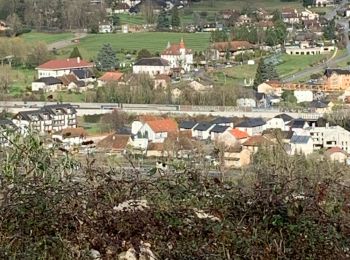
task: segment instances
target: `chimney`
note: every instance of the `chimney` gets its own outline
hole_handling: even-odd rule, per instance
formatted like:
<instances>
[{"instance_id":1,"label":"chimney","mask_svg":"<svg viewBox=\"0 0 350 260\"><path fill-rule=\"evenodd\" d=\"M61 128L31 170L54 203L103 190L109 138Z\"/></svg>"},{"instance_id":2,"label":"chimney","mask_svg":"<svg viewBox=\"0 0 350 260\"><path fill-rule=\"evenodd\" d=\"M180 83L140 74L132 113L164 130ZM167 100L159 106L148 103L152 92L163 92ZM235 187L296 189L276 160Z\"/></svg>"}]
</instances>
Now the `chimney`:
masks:
<instances>
[{"instance_id":1,"label":"chimney","mask_svg":"<svg viewBox=\"0 0 350 260\"><path fill-rule=\"evenodd\" d=\"M327 121L326 126L326 128L329 128L329 123Z\"/></svg>"},{"instance_id":2,"label":"chimney","mask_svg":"<svg viewBox=\"0 0 350 260\"><path fill-rule=\"evenodd\" d=\"M80 57L77 57L77 62L79 65L80 61Z\"/></svg>"}]
</instances>

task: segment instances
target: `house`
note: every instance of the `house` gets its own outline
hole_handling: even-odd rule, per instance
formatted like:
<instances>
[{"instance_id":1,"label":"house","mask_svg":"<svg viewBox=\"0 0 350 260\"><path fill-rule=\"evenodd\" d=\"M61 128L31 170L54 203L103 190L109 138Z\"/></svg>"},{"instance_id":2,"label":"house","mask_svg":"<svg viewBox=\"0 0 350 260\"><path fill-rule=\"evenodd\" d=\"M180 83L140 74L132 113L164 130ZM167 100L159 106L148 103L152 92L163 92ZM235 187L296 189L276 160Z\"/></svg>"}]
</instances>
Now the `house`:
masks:
<instances>
[{"instance_id":1,"label":"house","mask_svg":"<svg viewBox=\"0 0 350 260\"><path fill-rule=\"evenodd\" d=\"M226 125L218 125L216 124L210 131L210 139L214 141L218 139L221 135L230 129L231 129L231 127Z\"/></svg>"},{"instance_id":2,"label":"house","mask_svg":"<svg viewBox=\"0 0 350 260\"><path fill-rule=\"evenodd\" d=\"M206 140L210 138L211 136L210 132L212 128L216 127L214 126L216 125L209 122L200 122L194 127L193 132L193 137L202 140Z\"/></svg>"},{"instance_id":3,"label":"house","mask_svg":"<svg viewBox=\"0 0 350 260\"><path fill-rule=\"evenodd\" d=\"M82 60L78 57L76 58L68 59L56 60L52 60L40 65L36 69L38 73L38 78L47 77L55 77L62 76L68 74L69 74L74 70L93 68L93 63L90 63L86 61Z\"/></svg>"},{"instance_id":4,"label":"house","mask_svg":"<svg viewBox=\"0 0 350 260\"><path fill-rule=\"evenodd\" d=\"M244 149L239 145L236 146L228 147L227 146L224 152L224 163L225 167L232 168L240 168L249 165L251 161L251 157L252 153L249 149Z\"/></svg>"},{"instance_id":5,"label":"house","mask_svg":"<svg viewBox=\"0 0 350 260\"><path fill-rule=\"evenodd\" d=\"M124 13L128 13L130 8L130 5L128 3L124 2L117 2L113 8L113 13L118 14Z\"/></svg>"},{"instance_id":6,"label":"house","mask_svg":"<svg viewBox=\"0 0 350 260\"><path fill-rule=\"evenodd\" d=\"M242 144L243 148L248 150L252 152L253 153L257 152L260 147L265 147L272 146L273 144L273 142L272 142L266 138L260 135L255 135L257 136L252 136L250 137Z\"/></svg>"},{"instance_id":7,"label":"house","mask_svg":"<svg viewBox=\"0 0 350 260\"><path fill-rule=\"evenodd\" d=\"M324 75L323 80L324 78L324 86L326 91L332 91L336 90L343 91L350 90L350 70L346 69L326 69Z\"/></svg>"},{"instance_id":8,"label":"house","mask_svg":"<svg viewBox=\"0 0 350 260\"><path fill-rule=\"evenodd\" d=\"M86 139L87 134L84 128L80 127L75 127L77 128L66 128L57 133L52 134L52 139L61 142L65 147L66 148L78 145L81 145Z\"/></svg>"},{"instance_id":9,"label":"house","mask_svg":"<svg viewBox=\"0 0 350 260\"><path fill-rule=\"evenodd\" d=\"M306 41L302 41L299 45L290 46L286 46L285 49L286 54L291 55L314 55L325 54L330 53L335 50L335 46L331 45L332 46L328 46L320 45L322 46L315 45L311 45L310 42Z\"/></svg>"},{"instance_id":10,"label":"house","mask_svg":"<svg viewBox=\"0 0 350 260\"><path fill-rule=\"evenodd\" d=\"M300 21L299 15L297 10L293 8L283 8L281 12L281 16L284 23L289 24L298 24Z\"/></svg>"},{"instance_id":11,"label":"house","mask_svg":"<svg viewBox=\"0 0 350 260\"><path fill-rule=\"evenodd\" d=\"M75 75L78 80L83 81L86 83L90 83L95 81L95 76L92 70L90 69L73 69L71 72L71 74Z\"/></svg>"},{"instance_id":12,"label":"house","mask_svg":"<svg viewBox=\"0 0 350 260\"><path fill-rule=\"evenodd\" d=\"M311 108L311 111L314 112L323 114L331 112L334 105L333 102L329 101L325 101L315 100L309 103L309 108Z\"/></svg>"},{"instance_id":13,"label":"house","mask_svg":"<svg viewBox=\"0 0 350 260\"><path fill-rule=\"evenodd\" d=\"M253 136L259 134L261 134L266 127L266 122L261 118L250 118L236 125L236 129L237 128L242 131L247 132L249 136Z\"/></svg>"},{"instance_id":14,"label":"house","mask_svg":"<svg viewBox=\"0 0 350 260\"><path fill-rule=\"evenodd\" d=\"M41 91L45 93L48 92L54 92L62 89L62 82L60 79L53 77L44 77L42 78L41 78L32 82L32 91L35 92Z\"/></svg>"},{"instance_id":15,"label":"house","mask_svg":"<svg viewBox=\"0 0 350 260\"><path fill-rule=\"evenodd\" d=\"M154 120L162 120L163 118L161 117L149 115L141 115L143 116L139 116L137 120L133 121L131 127L131 134L133 135L137 135L140 130L145 123L146 122Z\"/></svg>"},{"instance_id":16,"label":"house","mask_svg":"<svg viewBox=\"0 0 350 260\"><path fill-rule=\"evenodd\" d=\"M178 125L176 121L172 119L160 119L156 120L146 121L139 131L138 130L137 137L139 138L143 138L147 139L152 142L157 143L162 143L168 137L170 133L174 133L178 132Z\"/></svg>"},{"instance_id":17,"label":"house","mask_svg":"<svg viewBox=\"0 0 350 260\"><path fill-rule=\"evenodd\" d=\"M16 126L11 120L7 119L4 119L0 120L0 147L2 147L9 146L11 143L11 135L15 132L17 128Z\"/></svg>"},{"instance_id":18,"label":"house","mask_svg":"<svg viewBox=\"0 0 350 260\"><path fill-rule=\"evenodd\" d=\"M98 86L102 86L108 83L117 83L121 81L123 79L124 73L117 71L111 71L109 72L105 72L98 80Z\"/></svg>"},{"instance_id":19,"label":"house","mask_svg":"<svg viewBox=\"0 0 350 260\"><path fill-rule=\"evenodd\" d=\"M193 63L193 54L191 49L186 48L186 47L184 42L182 38L179 44L170 44L169 42L166 48L163 52L162 51L161 58L165 60L170 64L170 68L174 69L175 68L182 70L185 72L189 72L191 70ZM168 74L166 73L160 73L163 74Z\"/></svg>"},{"instance_id":20,"label":"house","mask_svg":"<svg viewBox=\"0 0 350 260\"><path fill-rule=\"evenodd\" d=\"M226 131L218 137L217 142L222 143L227 147L230 147L242 144L244 142L248 139L249 135L245 132L235 128L236 129L231 129L227 131Z\"/></svg>"},{"instance_id":21,"label":"house","mask_svg":"<svg viewBox=\"0 0 350 260\"><path fill-rule=\"evenodd\" d=\"M350 132L343 128L339 126L331 126L327 123L325 127L315 127L315 125L313 125L309 128L310 134L313 140L314 148L316 148L314 149L339 147L340 148L348 153L350 153Z\"/></svg>"},{"instance_id":22,"label":"house","mask_svg":"<svg viewBox=\"0 0 350 260\"><path fill-rule=\"evenodd\" d=\"M282 85L281 82L275 80L271 80L260 84L257 88L257 92L260 93L268 95L274 95L281 96L283 92L281 85Z\"/></svg>"},{"instance_id":23,"label":"house","mask_svg":"<svg viewBox=\"0 0 350 260\"><path fill-rule=\"evenodd\" d=\"M294 134L290 141L290 149L291 147L290 154L292 155L297 154L301 154L308 155L312 153L313 153L313 141L311 137L311 136L304 135L300 135Z\"/></svg>"},{"instance_id":24,"label":"house","mask_svg":"<svg viewBox=\"0 0 350 260\"><path fill-rule=\"evenodd\" d=\"M286 114L280 114L269 120L267 120L266 125L266 129L281 129L279 130L284 131L288 130L289 127L285 126L290 122L294 119L294 118Z\"/></svg>"},{"instance_id":25,"label":"house","mask_svg":"<svg viewBox=\"0 0 350 260\"><path fill-rule=\"evenodd\" d=\"M318 7L322 7L333 6L334 4L334 0L314 0L313 5Z\"/></svg>"},{"instance_id":26,"label":"house","mask_svg":"<svg viewBox=\"0 0 350 260\"><path fill-rule=\"evenodd\" d=\"M109 22L101 22L103 23L99 23L98 32L101 33L112 33L113 31L113 24Z\"/></svg>"},{"instance_id":27,"label":"house","mask_svg":"<svg viewBox=\"0 0 350 260\"><path fill-rule=\"evenodd\" d=\"M208 82L198 81L194 80L190 82L189 85L192 89L198 92L205 91L207 91L213 88L213 84L212 84Z\"/></svg>"},{"instance_id":28,"label":"house","mask_svg":"<svg viewBox=\"0 0 350 260\"><path fill-rule=\"evenodd\" d=\"M21 130L30 129L37 131L40 133L51 133L60 131L66 128L77 128L77 111L72 105L68 104L58 104L56 105L47 105L38 110L28 111L21 111L15 115L13 121Z\"/></svg>"},{"instance_id":29,"label":"house","mask_svg":"<svg viewBox=\"0 0 350 260\"><path fill-rule=\"evenodd\" d=\"M165 150L164 143L151 143L153 142L149 143L147 148L146 155L148 157L162 157L167 156L167 152Z\"/></svg>"},{"instance_id":30,"label":"house","mask_svg":"<svg viewBox=\"0 0 350 260\"><path fill-rule=\"evenodd\" d=\"M312 10L310 10L306 8L304 8L306 9L301 12L301 18L303 21L308 20L318 20L319 18L319 14L311 11Z\"/></svg>"},{"instance_id":31,"label":"house","mask_svg":"<svg viewBox=\"0 0 350 260\"><path fill-rule=\"evenodd\" d=\"M217 42L212 45L212 47L217 53L218 51L218 56L222 58L226 58L227 52L229 52L231 57L233 57L240 54L248 51L251 52L255 49L255 46L247 41L232 41L228 42Z\"/></svg>"},{"instance_id":32,"label":"house","mask_svg":"<svg viewBox=\"0 0 350 260\"><path fill-rule=\"evenodd\" d=\"M275 129L271 128L263 131L262 135L269 140L275 143L282 143L289 144L292 137L293 137L294 133L293 131L283 131L279 129Z\"/></svg>"},{"instance_id":33,"label":"house","mask_svg":"<svg viewBox=\"0 0 350 260\"><path fill-rule=\"evenodd\" d=\"M299 119L294 119L290 121L290 122L286 124L286 130L288 131L292 131L300 135L305 135L305 134L308 130L306 129L310 126L309 125L304 119L298 118Z\"/></svg>"},{"instance_id":34,"label":"house","mask_svg":"<svg viewBox=\"0 0 350 260\"><path fill-rule=\"evenodd\" d=\"M82 92L87 90L87 83L83 82L85 81L79 80L72 72L71 74L67 74L59 77L58 78L62 83L63 86L68 90L75 90L79 92Z\"/></svg>"},{"instance_id":35,"label":"house","mask_svg":"<svg viewBox=\"0 0 350 260\"><path fill-rule=\"evenodd\" d=\"M313 101L314 95L313 97L313 92L310 90L295 90L293 94L294 94L295 98L297 99L297 103L309 102Z\"/></svg>"},{"instance_id":36,"label":"house","mask_svg":"<svg viewBox=\"0 0 350 260\"><path fill-rule=\"evenodd\" d=\"M9 28L5 22L1 20L0 21L0 32L2 32L8 30Z\"/></svg>"},{"instance_id":37,"label":"house","mask_svg":"<svg viewBox=\"0 0 350 260\"><path fill-rule=\"evenodd\" d=\"M236 100L236 103L238 107L247 108L253 108L257 106L256 100L252 98L240 98Z\"/></svg>"},{"instance_id":38,"label":"house","mask_svg":"<svg viewBox=\"0 0 350 260\"><path fill-rule=\"evenodd\" d=\"M169 75L171 71L170 69L170 65L168 61L162 58L156 57L152 57L154 58L143 58L137 61L133 66L133 73L136 74L141 74L143 73L148 74L152 77L162 74L167 75Z\"/></svg>"},{"instance_id":39,"label":"house","mask_svg":"<svg viewBox=\"0 0 350 260\"><path fill-rule=\"evenodd\" d=\"M195 127L195 125L196 127L198 123L194 121L182 121L181 123L180 121L179 129L180 127L180 131L186 131L190 130L192 132Z\"/></svg>"},{"instance_id":40,"label":"house","mask_svg":"<svg viewBox=\"0 0 350 260\"><path fill-rule=\"evenodd\" d=\"M234 118L226 117L219 117L210 122L213 124L223 126L228 126L232 128L234 126L233 119Z\"/></svg>"},{"instance_id":41,"label":"house","mask_svg":"<svg viewBox=\"0 0 350 260\"><path fill-rule=\"evenodd\" d=\"M98 142L96 147L97 149L105 152L125 154L128 147L132 144L132 140L130 135L122 135L115 133L109 135L103 139L99 142Z\"/></svg>"},{"instance_id":42,"label":"house","mask_svg":"<svg viewBox=\"0 0 350 260\"><path fill-rule=\"evenodd\" d=\"M324 156L327 158L332 161L336 161L342 163L347 162L349 155L349 154L339 147L332 147L334 148L330 148L324 152Z\"/></svg>"},{"instance_id":43,"label":"house","mask_svg":"<svg viewBox=\"0 0 350 260\"><path fill-rule=\"evenodd\" d=\"M160 74L162 75L156 75L154 78L154 89L158 89L158 88L162 89L166 89L171 81L171 79L168 75L164 75Z\"/></svg>"}]
</instances>

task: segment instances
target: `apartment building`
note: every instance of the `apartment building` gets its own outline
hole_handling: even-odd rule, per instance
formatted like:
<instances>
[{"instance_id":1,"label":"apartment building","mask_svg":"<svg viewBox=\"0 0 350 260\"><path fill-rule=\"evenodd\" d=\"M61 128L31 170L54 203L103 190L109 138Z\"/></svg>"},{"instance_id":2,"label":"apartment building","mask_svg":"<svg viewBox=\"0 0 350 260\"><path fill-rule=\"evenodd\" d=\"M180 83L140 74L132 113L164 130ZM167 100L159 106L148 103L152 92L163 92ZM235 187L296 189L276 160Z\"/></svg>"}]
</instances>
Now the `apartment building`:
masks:
<instances>
[{"instance_id":1,"label":"apartment building","mask_svg":"<svg viewBox=\"0 0 350 260\"><path fill-rule=\"evenodd\" d=\"M349 153L350 151L350 132L343 128L339 126L329 126L329 124L328 124L324 127L313 127L315 126L310 127L310 136L312 137L314 146L315 149L326 148L338 147Z\"/></svg>"},{"instance_id":2,"label":"apartment building","mask_svg":"<svg viewBox=\"0 0 350 260\"><path fill-rule=\"evenodd\" d=\"M324 79L325 89L330 91L337 90L341 91L344 90L350 90L350 70L346 69L326 69L324 76Z\"/></svg>"},{"instance_id":3,"label":"apartment building","mask_svg":"<svg viewBox=\"0 0 350 260\"><path fill-rule=\"evenodd\" d=\"M40 133L53 133L68 128L77 128L77 113L75 109L72 105L68 104L58 104L56 105L49 105L45 106L38 110L26 111L21 111L15 116L13 121L19 128L23 129L27 129L29 128L36 131Z\"/></svg>"}]
</instances>

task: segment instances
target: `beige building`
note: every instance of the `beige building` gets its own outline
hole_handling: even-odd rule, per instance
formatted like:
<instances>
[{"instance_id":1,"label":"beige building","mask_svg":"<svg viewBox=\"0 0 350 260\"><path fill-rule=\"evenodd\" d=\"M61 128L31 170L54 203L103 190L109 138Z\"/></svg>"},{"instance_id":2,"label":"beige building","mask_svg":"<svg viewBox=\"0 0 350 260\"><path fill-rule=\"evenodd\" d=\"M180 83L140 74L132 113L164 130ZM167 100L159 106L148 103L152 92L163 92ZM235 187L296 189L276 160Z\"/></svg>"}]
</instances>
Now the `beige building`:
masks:
<instances>
[{"instance_id":1,"label":"beige building","mask_svg":"<svg viewBox=\"0 0 350 260\"><path fill-rule=\"evenodd\" d=\"M344 69L326 69L324 76L324 82L325 90L333 91L336 90L350 90L350 70Z\"/></svg>"}]
</instances>

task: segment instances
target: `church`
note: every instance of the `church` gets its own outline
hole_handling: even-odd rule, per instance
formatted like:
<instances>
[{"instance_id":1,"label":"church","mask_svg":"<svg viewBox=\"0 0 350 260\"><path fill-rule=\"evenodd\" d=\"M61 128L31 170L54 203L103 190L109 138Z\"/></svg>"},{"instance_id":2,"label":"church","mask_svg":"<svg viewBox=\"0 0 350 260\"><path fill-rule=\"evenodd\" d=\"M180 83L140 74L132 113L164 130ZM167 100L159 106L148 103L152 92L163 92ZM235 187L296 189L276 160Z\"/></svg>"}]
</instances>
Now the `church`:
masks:
<instances>
[{"instance_id":1,"label":"church","mask_svg":"<svg viewBox=\"0 0 350 260\"><path fill-rule=\"evenodd\" d=\"M168 43L167 47L163 52L161 55L161 58L168 61L171 69L178 69L183 72L189 72L191 69L193 62L193 54L191 49L187 49L183 40L182 38L179 44L172 44Z\"/></svg>"}]
</instances>

